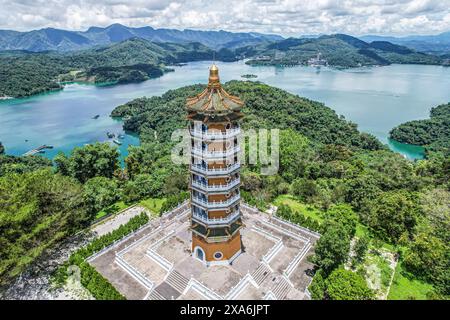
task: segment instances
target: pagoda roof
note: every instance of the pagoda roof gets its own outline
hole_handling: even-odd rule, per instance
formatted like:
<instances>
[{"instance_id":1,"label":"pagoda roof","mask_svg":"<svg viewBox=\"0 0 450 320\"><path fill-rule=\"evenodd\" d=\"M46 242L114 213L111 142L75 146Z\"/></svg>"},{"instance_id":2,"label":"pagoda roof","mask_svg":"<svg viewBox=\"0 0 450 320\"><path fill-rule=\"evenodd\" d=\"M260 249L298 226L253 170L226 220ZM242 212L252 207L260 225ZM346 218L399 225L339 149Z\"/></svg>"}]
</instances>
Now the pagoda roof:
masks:
<instances>
[{"instance_id":1,"label":"pagoda roof","mask_svg":"<svg viewBox=\"0 0 450 320\"><path fill-rule=\"evenodd\" d=\"M194 117L193 113L199 114L205 116L224 117L225 120L227 117L236 118L236 116L231 116L232 114L240 111L244 104L240 99L227 93L220 84L218 69L216 65L212 65L210 69L209 81L206 89L196 96L187 99L186 107L190 114L190 118Z\"/></svg>"}]
</instances>

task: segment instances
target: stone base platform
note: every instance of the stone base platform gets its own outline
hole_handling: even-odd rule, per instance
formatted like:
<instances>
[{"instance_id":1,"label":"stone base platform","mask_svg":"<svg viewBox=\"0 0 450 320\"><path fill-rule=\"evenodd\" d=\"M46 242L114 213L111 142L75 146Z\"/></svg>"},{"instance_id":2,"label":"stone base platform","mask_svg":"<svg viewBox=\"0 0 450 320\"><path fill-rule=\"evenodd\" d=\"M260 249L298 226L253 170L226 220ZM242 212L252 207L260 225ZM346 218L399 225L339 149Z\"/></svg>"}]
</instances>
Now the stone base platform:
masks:
<instances>
[{"instance_id":1,"label":"stone base platform","mask_svg":"<svg viewBox=\"0 0 450 320\"><path fill-rule=\"evenodd\" d=\"M153 220L146 226L130 236L91 258L87 260L124 295L129 299L167 300L172 299L194 300L203 299L250 300L273 299L309 299L306 289L311 281L309 270L314 266L306 260L312 254L315 243L319 238L318 234L266 214L244 204L241 205L245 227L241 229L242 241L242 253L229 265L216 265L208 267L191 255L191 234L189 230L189 209L186 204L167 215Z\"/></svg>"}]
</instances>

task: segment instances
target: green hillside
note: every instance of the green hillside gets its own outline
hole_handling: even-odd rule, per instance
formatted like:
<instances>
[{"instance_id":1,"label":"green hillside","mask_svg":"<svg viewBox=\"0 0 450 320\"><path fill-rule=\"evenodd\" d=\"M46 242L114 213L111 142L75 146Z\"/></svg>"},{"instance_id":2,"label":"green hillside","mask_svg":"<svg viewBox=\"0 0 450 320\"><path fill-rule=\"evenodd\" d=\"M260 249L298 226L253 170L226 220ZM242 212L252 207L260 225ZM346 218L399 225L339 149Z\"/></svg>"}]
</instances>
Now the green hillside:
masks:
<instances>
[{"instance_id":1,"label":"green hillside","mask_svg":"<svg viewBox=\"0 0 450 320\"><path fill-rule=\"evenodd\" d=\"M154 43L140 39L131 39L110 46L68 53L47 52L43 53L36 53L17 51L0 53L0 97L23 97L63 88L61 82L75 81L97 83L123 83L144 81L150 78L162 76L164 72L169 71L164 65L190 61L211 59L214 55L212 50L198 43L181 44L163 43ZM222 50L216 53L217 60L230 61L234 60L234 54L227 50Z\"/></svg>"},{"instance_id":2,"label":"green hillside","mask_svg":"<svg viewBox=\"0 0 450 320\"><path fill-rule=\"evenodd\" d=\"M358 148L375 150L383 148L380 142L374 137L368 134L358 132L357 125L341 118L331 109L321 103L309 100L270 86L257 82L230 81L223 86L229 93L239 96L247 104L243 110L246 116L242 125L247 128L271 128L286 129L291 128L300 132L309 138L322 143L333 143ZM139 132L144 139L152 139L155 131L161 139L168 139L174 128L181 128L187 125L185 117L185 99L189 96L194 96L204 89L203 85L186 86L176 90L170 90L160 97L140 98L118 107L112 112L112 116L119 117L125 117L124 128L131 131Z\"/></svg>"},{"instance_id":3,"label":"green hillside","mask_svg":"<svg viewBox=\"0 0 450 320\"><path fill-rule=\"evenodd\" d=\"M405 143L424 146L428 154L433 153L441 153L446 157L450 156L450 103L431 108L430 119L410 121L400 125L391 130L390 135L391 138L400 142Z\"/></svg>"},{"instance_id":4,"label":"green hillside","mask_svg":"<svg viewBox=\"0 0 450 320\"><path fill-rule=\"evenodd\" d=\"M323 36L316 39L299 39L291 38L264 45L239 49L239 54L254 57L246 63L253 65L306 65L309 59L315 57L319 51L323 58L327 60L330 66L348 68L362 66L387 65L395 63L408 64L434 64L438 65L442 64L442 58L435 56L416 52L405 47L382 41L368 43L353 37L342 34ZM265 60L260 58L265 56Z\"/></svg>"}]
</instances>

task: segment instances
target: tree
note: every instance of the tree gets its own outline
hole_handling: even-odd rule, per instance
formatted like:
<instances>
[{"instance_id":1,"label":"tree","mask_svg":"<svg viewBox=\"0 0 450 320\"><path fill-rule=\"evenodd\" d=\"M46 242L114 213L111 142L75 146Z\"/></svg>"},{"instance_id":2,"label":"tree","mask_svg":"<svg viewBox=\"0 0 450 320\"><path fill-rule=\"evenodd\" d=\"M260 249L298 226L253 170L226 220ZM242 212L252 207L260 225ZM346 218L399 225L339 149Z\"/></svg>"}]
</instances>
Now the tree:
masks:
<instances>
[{"instance_id":1,"label":"tree","mask_svg":"<svg viewBox=\"0 0 450 320\"><path fill-rule=\"evenodd\" d=\"M381 191L373 177L369 175L361 175L356 178L349 180L346 190L347 189L346 202L351 204L356 211L360 212L367 207L368 202L376 198ZM363 215L363 221L365 218Z\"/></svg>"},{"instance_id":2,"label":"tree","mask_svg":"<svg viewBox=\"0 0 450 320\"><path fill-rule=\"evenodd\" d=\"M441 291L445 294L450 294L450 246L432 234L432 230L421 230L415 237L414 241L410 243L410 244L404 258L404 264L407 270L423 279L430 281L438 286Z\"/></svg>"},{"instance_id":3,"label":"tree","mask_svg":"<svg viewBox=\"0 0 450 320\"><path fill-rule=\"evenodd\" d=\"M4 154L5 150L4 146L2 144L0 140L0 155Z\"/></svg>"},{"instance_id":4,"label":"tree","mask_svg":"<svg viewBox=\"0 0 450 320\"><path fill-rule=\"evenodd\" d=\"M357 217L356 213L352 209L350 205L346 204L338 204L340 205L335 205L330 208L327 212L330 218L344 226L348 235L352 238L355 234L356 231Z\"/></svg>"},{"instance_id":5,"label":"tree","mask_svg":"<svg viewBox=\"0 0 450 320\"><path fill-rule=\"evenodd\" d=\"M16 174L26 173L45 168L51 168L52 164L51 160L40 156L32 156L20 157L5 155L0 155L0 177L9 174L18 173Z\"/></svg>"},{"instance_id":6,"label":"tree","mask_svg":"<svg viewBox=\"0 0 450 320\"><path fill-rule=\"evenodd\" d=\"M416 196L408 191L402 190L382 193L372 202L368 219L369 219L368 224L384 239L396 243L402 235L410 236L416 223L419 212L419 208Z\"/></svg>"},{"instance_id":7,"label":"tree","mask_svg":"<svg viewBox=\"0 0 450 320\"><path fill-rule=\"evenodd\" d=\"M115 180L102 177L96 177L87 181L83 186L84 190L84 198L89 208L90 212L94 215L103 209L115 203L120 198L120 194L117 183Z\"/></svg>"},{"instance_id":8,"label":"tree","mask_svg":"<svg viewBox=\"0 0 450 320\"><path fill-rule=\"evenodd\" d=\"M8 174L0 178L0 285L3 285L22 272L31 263L41 256L44 250L84 227L89 221L88 209L82 196L82 186L72 178L53 173L51 169L43 169L22 174Z\"/></svg>"},{"instance_id":9,"label":"tree","mask_svg":"<svg viewBox=\"0 0 450 320\"><path fill-rule=\"evenodd\" d=\"M442 189L432 189L426 191L420 195L420 204L424 214L430 223L430 224L438 236L446 242L449 243L450 241L450 192L446 190Z\"/></svg>"},{"instance_id":10,"label":"tree","mask_svg":"<svg viewBox=\"0 0 450 320\"><path fill-rule=\"evenodd\" d=\"M317 242L313 261L319 268L323 269L324 273L327 275L336 268L347 260L350 247L350 237L345 227L341 224L334 221L328 221L325 227L325 231Z\"/></svg>"},{"instance_id":11,"label":"tree","mask_svg":"<svg viewBox=\"0 0 450 320\"><path fill-rule=\"evenodd\" d=\"M280 172L283 178L290 182L291 182L296 178L305 176L305 168L307 164L312 156L312 150L309 146L309 140L305 137L291 129L281 131L280 139Z\"/></svg>"},{"instance_id":12,"label":"tree","mask_svg":"<svg viewBox=\"0 0 450 320\"><path fill-rule=\"evenodd\" d=\"M355 258L356 262L360 263L361 262L363 261L369 246L370 240L367 236L362 236L358 238L354 246Z\"/></svg>"},{"instance_id":13,"label":"tree","mask_svg":"<svg viewBox=\"0 0 450 320\"><path fill-rule=\"evenodd\" d=\"M334 270L326 280L325 298L332 300L369 300L374 299L374 294L372 290L368 287L366 282L364 278L360 275L351 271L341 268Z\"/></svg>"},{"instance_id":14,"label":"tree","mask_svg":"<svg viewBox=\"0 0 450 320\"><path fill-rule=\"evenodd\" d=\"M117 149L105 143L96 143L74 148L70 157L60 153L55 158L56 167L58 172L65 175L71 176L83 183L92 178L100 176L111 178L113 177L114 173L119 167L119 153Z\"/></svg>"},{"instance_id":15,"label":"tree","mask_svg":"<svg viewBox=\"0 0 450 320\"><path fill-rule=\"evenodd\" d=\"M246 191L255 191L259 190L262 186L263 184L262 179L260 175L256 173L248 171L243 171L241 174L242 189Z\"/></svg>"},{"instance_id":16,"label":"tree","mask_svg":"<svg viewBox=\"0 0 450 320\"><path fill-rule=\"evenodd\" d=\"M130 203L134 202L150 197L156 197L161 195L161 191L164 181L159 180L155 179L155 175L143 174L139 174L134 177L134 179L127 182L124 187L123 193L125 202Z\"/></svg>"},{"instance_id":17,"label":"tree","mask_svg":"<svg viewBox=\"0 0 450 320\"><path fill-rule=\"evenodd\" d=\"M301 178L294 180L291 186L291 190L294 195L298 196L305 201L310 200L319 193L317 184L314 180L310 180L302 178Z\"/></svg>"},{"instance_id":18,"label":"tree","mask_svg":"<svg viewBox=\"0 0 450 320\"><path fill-rule=\"evenodd\" d=\"M326 284L326 282L323 275L323 271L322 270L318 270L315 274L311 283L308 289L311 294L311 298L314 300L323 300L325 296Z\"/></svg>"}]
</instances>

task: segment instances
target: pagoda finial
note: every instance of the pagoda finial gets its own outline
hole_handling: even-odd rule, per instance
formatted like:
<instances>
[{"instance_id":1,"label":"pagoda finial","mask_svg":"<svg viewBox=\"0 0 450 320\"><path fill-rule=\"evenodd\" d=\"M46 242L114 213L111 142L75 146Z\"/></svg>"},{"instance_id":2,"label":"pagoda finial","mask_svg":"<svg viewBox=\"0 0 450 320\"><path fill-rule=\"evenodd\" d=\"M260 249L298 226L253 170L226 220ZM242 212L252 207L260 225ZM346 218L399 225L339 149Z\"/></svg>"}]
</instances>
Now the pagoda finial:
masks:
<instances>
[{"instance_id":1,"label":"pagoda finial","mask_svg":"<svg viewBox=\"0 0 450 320\"><path fill-rule=\"evenodd\" d=\"M218 67L214 64L210 67L209 81L208 86L216 87L220 86L219 71Z\"/></svg>"}]
</instances>

